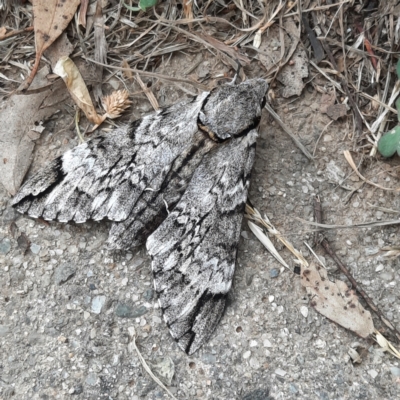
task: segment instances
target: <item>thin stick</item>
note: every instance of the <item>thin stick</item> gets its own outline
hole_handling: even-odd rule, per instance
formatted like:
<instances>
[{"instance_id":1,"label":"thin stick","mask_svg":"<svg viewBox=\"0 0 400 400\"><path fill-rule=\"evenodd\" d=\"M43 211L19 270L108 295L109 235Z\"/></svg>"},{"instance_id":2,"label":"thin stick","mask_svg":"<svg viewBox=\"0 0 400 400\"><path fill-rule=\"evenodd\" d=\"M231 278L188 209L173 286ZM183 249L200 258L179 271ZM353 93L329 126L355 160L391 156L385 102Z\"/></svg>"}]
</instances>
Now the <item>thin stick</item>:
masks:
<instances>
[{"instance_id":1,"label":"thin stick","mask_svg":"<svg viewBox=\"0 0 400 400\"><path fill-rule=\"evenodd\" d=\"M15 36L22 33L28 32L32 32L34 29L33 25L28 27L23 29L17 30L13 30L7 33L6 33L0 37L0 41L4 40L10 37Z\"/></svg>"},{"instance_id":2,"label":"thin stick","mask_svg":"<svg viewBox=\"0 0 400 400\"><path fill-rule=\"evenodd\" d=\"M317 227L325 229L345 229L364 228L379 227L391 225L395 225L400 224L400 219L397 219L385 221L374 221L356 224L348 225L323 224L315 222L308 221L298 217L294 218L305 224L311 225Z\"/></svg>"},{"instance_id":3,"label":"thin stick","mask_svg":"<svg viewBox=\"0 0 400 400\"><path fill-rule=\"evenodd\" d=\"M389 321L374 303L370 297L366 293L357 281L353 277L348 269L339 258L330 245L327 239L320 232L320 238L319 242L325 250L331 257L335 262L341 271L347 278L351 283L353 287L360 295L371 309L373 310L380 320L392 333L396 337L398 342L400 342L400 333ZM315 219L318 223L322 223L322 208L320 199L318 196L314 198L314 215Z\"/></svg>"},{"instance_id":4,"label":"thin stick","mask_svg":"<svg viewBox=\"0 0 400 400\"><path fill-rule=\"evenodd\" d=\"M267 102L265 106L267 110L274 118L285 132L287 134L288 134L293 141L296 145L303 153L309 160L313 160L314 158L303 145L292 132L283 122L280 118L278 114L276 114L276 113Z\"/></svg>"},{"instance_id":5,"label":"thin stick","mask_svg":"<svg viewBox=\"0 0 400 400\"><path fill-rule=\"evenodd\" d=\"M107 68L121 71L125 72L130 71L134 73L137 73L143 76L152 77L165 81L178 82L186 83L198 88L199 89L204 91L208 91L209 89L208 87L197 82L192 81L187 79L180 78L176 78L161 74L144 71L133 68L127 68L109 65L98 62L88 57L82 56L85 60L95 63L93 64L101 65Z\"/></svg>"}]
</instances>

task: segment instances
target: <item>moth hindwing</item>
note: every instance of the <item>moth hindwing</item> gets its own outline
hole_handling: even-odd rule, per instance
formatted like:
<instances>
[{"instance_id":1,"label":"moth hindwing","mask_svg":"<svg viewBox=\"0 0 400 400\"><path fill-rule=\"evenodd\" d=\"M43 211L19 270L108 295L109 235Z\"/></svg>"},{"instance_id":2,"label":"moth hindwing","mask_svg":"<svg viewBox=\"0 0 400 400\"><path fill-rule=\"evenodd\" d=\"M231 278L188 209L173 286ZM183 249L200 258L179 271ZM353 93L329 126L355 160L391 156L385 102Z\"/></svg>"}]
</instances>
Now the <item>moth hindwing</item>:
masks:
<instances>
[{"instance_id":1,"label":"moth hindwing","mask_svg":"<svg viewBox=\"0 0 400 400\"><path fill-rule=\"evenodd\" d=\"M151 256L154 283L165 321L173 337L184 351L191 354L207 341L221 318L233 277L240 230L254 157L258 125L268 85L261 79L252 79L237 85L225 85L155 113L106 135L101 135L67 152L44 167L21 187L13 201L14 208L33 217L64 222L108 219L113 221L108 240L108 247L112 249L127 249L140 245L147 238L146 247Z\"/></svg>"}]
</instances>

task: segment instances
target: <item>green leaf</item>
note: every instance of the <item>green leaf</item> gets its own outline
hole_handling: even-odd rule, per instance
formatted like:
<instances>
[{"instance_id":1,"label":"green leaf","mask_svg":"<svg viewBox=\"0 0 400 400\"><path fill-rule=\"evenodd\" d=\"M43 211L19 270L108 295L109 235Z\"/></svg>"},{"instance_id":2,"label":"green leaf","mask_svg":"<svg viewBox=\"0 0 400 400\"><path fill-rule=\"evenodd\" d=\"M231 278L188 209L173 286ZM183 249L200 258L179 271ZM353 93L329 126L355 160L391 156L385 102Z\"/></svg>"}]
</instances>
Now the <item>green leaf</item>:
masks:
<instances>
[{"instance_id":1,"label":"green leaf","mask_svg":"<svg viewBox=\"0 0 400 400\"><path fill-rule=\"evenodd\" d=\"M382 156L386 157L390 157L397 151L400 156L400 126L397 126L390 131L384 134L378 142L378 150Z\"/></svg>"},{"instance_id":2,"label":"green leaf","mask_svg":"<svg viewBox=\"0 0 400 400\"><path fill-rule=\"evenodd\" d=\"M140 8L144 11L148 8L155 6L157 4L157 0L140 0L139 5Z\"/></svg>"},{"instance_id":3,"label":"green leaf","mask_svg":"<svg viewBox=\"0 0 400 400\"><path fill-rule=\"evenodd\" d=\"M398 79L400 80L400 59L399 59L396 66L396 71Z\"/></svg>"},{"instance_id":4,"label":"green leaf","mask_svg":"<svg viewBox=\"0 0 400 400\"><path fill-rule=\"evenodd\" d=\"M140 0L139 3L139 7L134 7L130 6L125 3L122 4L129 10L134 11L139 11L141 10L146 11L146 9L154 6L157 4L157 0Z\"/></svg>"}]
</instances>

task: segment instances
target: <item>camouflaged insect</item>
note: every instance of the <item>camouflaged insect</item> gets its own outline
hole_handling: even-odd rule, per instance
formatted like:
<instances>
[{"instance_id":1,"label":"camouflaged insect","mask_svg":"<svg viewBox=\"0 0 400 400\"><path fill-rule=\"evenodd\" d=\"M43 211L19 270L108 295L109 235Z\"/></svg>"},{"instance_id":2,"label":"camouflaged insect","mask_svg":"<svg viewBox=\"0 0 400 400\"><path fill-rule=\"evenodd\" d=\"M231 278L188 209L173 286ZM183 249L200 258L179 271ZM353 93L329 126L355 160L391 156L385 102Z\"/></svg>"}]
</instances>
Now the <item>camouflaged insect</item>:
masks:
<instances>
[{"instance_id":1,"label":"camouflaged insect","mask_svg":"<svg viewBox=\"0 0 400 400\"><path fill-rule=\"evenodd\" d=\"M151 256L154 284L165 321L173 337L186 353L191 354L210 338L224 311L227 296L232 284L241 225L255 152L258 125L268 86L264 79L252 79L237 85L227 84L143 118L108 134L99 136L73 149L51 162L24 184L14 198L13 205L19 211L32 217L63 222L107 219L113 221L108 240L109 249L129 249L145 242Z\"/></svg>"}]
</instances>

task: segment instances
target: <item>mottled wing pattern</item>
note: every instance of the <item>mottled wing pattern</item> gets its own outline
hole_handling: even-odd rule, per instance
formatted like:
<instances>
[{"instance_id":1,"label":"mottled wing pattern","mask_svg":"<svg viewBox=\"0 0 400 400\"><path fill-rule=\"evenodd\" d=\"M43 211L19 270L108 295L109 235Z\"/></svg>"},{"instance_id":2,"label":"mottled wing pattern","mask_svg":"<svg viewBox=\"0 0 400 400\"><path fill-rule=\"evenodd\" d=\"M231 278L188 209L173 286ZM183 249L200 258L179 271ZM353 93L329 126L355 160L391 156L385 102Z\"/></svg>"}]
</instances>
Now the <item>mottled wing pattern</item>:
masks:
<instances>
[{"instance_id":1,"label":"mottled wing pattern","mask_svg":"<svg viewBox=\"0 0 400 400\"><path fill-rule=\"evenodd\" d=\"M33 217L40 217L49 220L84 222L89 219L100 220L104 218L114 221L123 221L128 218L141 195L147 191L159 191L170 171L176 159L192 145L193 137L198 130L197 123L197 116L208 93L204 93L186 103L179 103L156 114L150 115L123 128L118 129L109 134L98 137L72 149L43 168L21 187L13 202L16 209Z\"/></svg>"},{"instance_id":2,"label":"mottled wing pattern","mask_svg":"<svg viewBox=\"0 0 400 400\"><path fill-rule=\"evenodd\" d=\"M147 240L147 248L152 258L152 266L155 284L164 318L173 337L181 348L189 354L194 353L211 335L222 315L225 307L226 298L231 286L234 271L241 224L246 201L251 169L254 161L255 145L257 134L254 129L245 135L224 142L207 154L195 172L184 194L174 209L160 226Z\"/></svg>"},{"instance_id":3,"label":"mottled wing pattern","mask_svg":"<svg viewBox=\"0 0 400 400\"><path fill-rule=\"evenodd\" d=\"M131 212L126 220L119 222L114 222L111 227L107 245L109 249L130 249L143 243L143 239L148 237L153 231L157 227L161 224L168 214L175 206L185 191L192 176L195 170L202 160L205 154L218 145L200 130L193 137L187 148L174 161L159 190L150 190L144 191L134 206Z\"/></svg>"}]
</instances>

